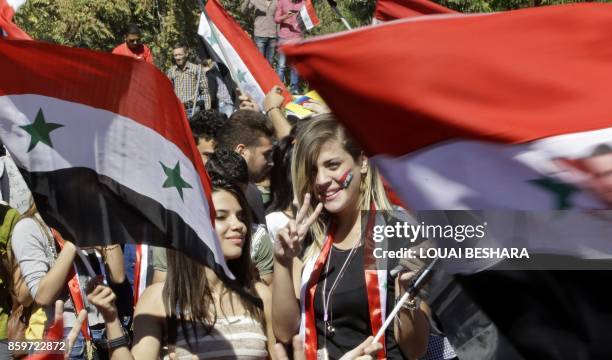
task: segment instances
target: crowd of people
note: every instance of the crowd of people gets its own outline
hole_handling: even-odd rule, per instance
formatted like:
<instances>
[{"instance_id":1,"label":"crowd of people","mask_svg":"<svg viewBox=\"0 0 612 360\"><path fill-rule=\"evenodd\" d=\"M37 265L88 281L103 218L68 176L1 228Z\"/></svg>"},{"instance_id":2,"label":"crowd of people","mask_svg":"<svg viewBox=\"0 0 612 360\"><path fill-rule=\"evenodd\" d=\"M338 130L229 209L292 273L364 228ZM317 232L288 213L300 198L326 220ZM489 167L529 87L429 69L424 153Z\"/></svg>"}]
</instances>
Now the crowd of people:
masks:
<instances>
[{"instance_id":1,"label":"crowd of people","mask_svg":"<svg viewBox=\"0 0 612 360\"><path fill-rule=\"evenodd\" d=\"M188 255L165 248L151 248L148 254L136 254L133 244L79 248L44 223L33 203L23 215L3 204L1 208L0 247L3 262L0 266L0 358L19 358L25 354L9 350L9 340L41 340L56 316L56 301L61 300L64 335L72 338L68 359L212 359L229 358L252 359L282 359L293 353L295 358L320 359L451 359L456 356L437 323L425 296L415 297L403 305L379 341L372 340L419 269L404 264L399 275L389 271L400 265L398 261L380 265L372 256L371 228L382 220L374 215L362 219L362 212L388 210L410 219L409 213L399 205L363 151L322 103L315 103L316 115L303 120L286 117L280 87L274 87L265 97L262 108L244 93L233 99L214 64L204 61L202 65L189 61L187 46L178 44L172 51L174 65L166 72L190 119L194 140L212 182L212 200L216 216L214 225L224 257L237 282L228 285L211 269L191 259ZM245 0L243 9L256 9L254 42L272 63L277 43L303 36L294 18L302 3L289 0ZM124 42L112 52L152 63L151 51L141 42L138 27L129 26ZM142 294L138 294L135 260L150 255L148 285ZM286 64L284 56L278 56L279 75L284 79ZM291 88L296 92L299 80L291 69ZM87 317L79 319L77 315L85 310ZM408 244L389 244L399 248Z\"/></svg>"},{"instance_id":2,"label":"crowd of people","mask_svg":"<svg viewBox=\"0 0 612 360\"><path fill-rule=\"evenodd\" d=\"M254 17L254 34L253 39L258 48L271 65L275 64L275 55L277 55L276 68L279 78L284 82L286 78L287 70L290 74L290 91L296 95L299 91L300 80L297 72L293 69L288 69L285 55L281 52L277 52L277 47L290 40L302 39L304 35L302 28L298 25L297 15L304 4L304 0L242 0L241 9L246 14L252 12Z\"/></svg>"}]
</instances>

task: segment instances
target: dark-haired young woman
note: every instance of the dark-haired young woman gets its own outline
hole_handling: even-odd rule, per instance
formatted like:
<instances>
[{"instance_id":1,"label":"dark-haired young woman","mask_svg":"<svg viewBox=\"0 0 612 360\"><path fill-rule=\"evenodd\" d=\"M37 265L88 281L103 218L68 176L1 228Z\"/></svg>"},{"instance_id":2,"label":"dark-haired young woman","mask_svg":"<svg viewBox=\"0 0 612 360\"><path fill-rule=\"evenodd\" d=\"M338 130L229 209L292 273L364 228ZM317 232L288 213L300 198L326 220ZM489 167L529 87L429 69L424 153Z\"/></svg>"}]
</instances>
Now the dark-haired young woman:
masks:
<instances>
[{"instance_id":1,"label":"dark-haired young woman","mask_svg":"<svg viewBox=\"0 0 612 360\"><path fill-rule=\"evenodd\" d=\"M215 228L220 240L224 257L243 290L262 299L264 306L263 311L247 298L228 288L212 270L177 252L168 251L168 271L165 283L154 284L146 289L139 301L135 311L134 330L134 342L131 349L121 341L125 338L125 332L117 318L117 311L114 305L115 296L109 288L98 286L89 296L90 302L96 305L106 321L107 337L114 346L110 350L112 359L134 359L143 360L163 358L165 345L179 359L191 359L195 356L200 359L262 359L269 358L274 341L271 328L270 315L271 294L266 286L255 278L257 273L252 265L249 252L249 217L246 200L239 189L225 180L216 178L213 182L212 198L216 213Z\"/></svg>"}]
</instances>

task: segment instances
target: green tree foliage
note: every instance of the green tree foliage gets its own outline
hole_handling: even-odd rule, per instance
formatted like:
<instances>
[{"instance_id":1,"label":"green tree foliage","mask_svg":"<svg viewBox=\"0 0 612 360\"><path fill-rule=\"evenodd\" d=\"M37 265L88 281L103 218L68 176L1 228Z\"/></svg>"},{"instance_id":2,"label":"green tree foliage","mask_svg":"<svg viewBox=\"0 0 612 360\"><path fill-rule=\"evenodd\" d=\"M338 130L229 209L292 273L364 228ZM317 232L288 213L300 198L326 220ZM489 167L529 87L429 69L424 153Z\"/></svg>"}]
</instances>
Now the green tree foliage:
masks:
<instances>
[{"instance_id":1,"label":"green tree foliage","mask_svg":"<svg viewBox=\"0 0 612 360\"><path fill-rule=\"evenodd\" d=\"M184 42L190 45L194 45L199 17L199 0L28 0L16 15L15 22L35 39L71 46L83 46L103 51L109 51L115 46L123 41L123 33L127 24L136 23L141 27L144 41L154 52L157 65L163 69L169 66L172 45L177 42ZM556 4L571 2L567 0L433 0L445 6L463 12L483 12L500 11L535 6ZM338 0L338 9L352 27L364 26L371 23L376 0ZM332 33L344 30L344 26L325 0L313 0L322 24L311 31L307 36ZM225 8L241 25L247 32L252 33L253 13L241 13L240 7L242 0L220 0Z\"/></svg>"},{"instance_id":2,"label":"green tree foliage","mask_svg":"<svg viewBox=\"0 0 612 360\"><path fill-rule=\"evenodd\" d=\"M192 0L28 0L15 16L15 21L29 34L36 39L71 46L82 46L97 50L108 51L123 41L125 27L130 23L136 23L141 27L143 40L154 52L158 67L166 67L170 60L170 49L175 42L187 42L192 44L197 28L198 16L197 3Z\"/></svg>"}]
</instances>

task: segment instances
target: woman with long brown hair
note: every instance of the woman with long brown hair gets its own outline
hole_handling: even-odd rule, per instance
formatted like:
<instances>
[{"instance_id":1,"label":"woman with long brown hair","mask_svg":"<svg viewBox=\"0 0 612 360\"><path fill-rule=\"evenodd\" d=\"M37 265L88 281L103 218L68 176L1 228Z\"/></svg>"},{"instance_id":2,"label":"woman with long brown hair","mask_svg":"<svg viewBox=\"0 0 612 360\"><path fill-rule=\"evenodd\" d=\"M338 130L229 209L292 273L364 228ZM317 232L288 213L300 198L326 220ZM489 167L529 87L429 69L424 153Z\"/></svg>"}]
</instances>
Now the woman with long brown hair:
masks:
<instances>
[{"instance_id":1,"label":"woman with long brown hair","mask_svg":"<svg viewBox=\"0 0 612 360\"><path fill-rule=\"evenodd\" d=\"M295 218L279 231L275 243L275 264L273 297L275 334L280 341L287 343L299 331L304 337L304 346L307 359L337 359L376 333L381 328L386 316L395 307L394 299L402 295L404 288L390 275L391 263L382 269L373 257L371 233L376 219L374 212L396 210L389 204L378 171L369 164L367 157L330 114L314 118L299 134L293 151L292 177L295 196L303 202ZM381 340L383 348L377 357L390 359L417 358L425 353L429 331L428 319L423 307L412 303L402 309L393 325L389 327ZM309 233L312 241L302 256L302 244ZM362 211L369 211L367 218L362 219ZM404 280L410 275L405 273Z\"/></svg>"},{"instance_id":2,"label":"woman with long brown hair","mask_svg":"<svg viewBox=\"0 0 612 360\"><path fill-rule=\"evenodd\" d=\"M164 346L178 357L190 359L195 356L201 359L215 358L264 359L270 356L274 341L270 320L271 312L270 308L271 296L267 287L257 279L257 273L251 261L249 252L250 222L247 202L239 188L221 178L213 178L213 189L212 198L216 213L215 226L227 264L235 276L241 293L230 288L210 269L175 251L168 251L168 268L165 282L153 284L145 290L136 307L134 322L134 343L131 350L124 341L126 335L117 318L117 310L114 304L115 296L109 288L99 285L89 296L90 301L95 304L104 316L112 359L158 359L164 352ZM252 299L256 297L263 299L263 311Z\"/></svg>"},{"instance_id":3,"label":"woman with long brown hair","mask_svg":"<svg viewBox=\"0 0 612 360\"><path fill-rule=\"evenodd\" d=\"M100 248L80 249L71 242L63 240L60 235L45 224L33 201L28 210L20 217L13 230L11 238L11 248L21 276L16 275L17 268L13 269L14 282L13 287L19 301L25 306L21 299L23 284L27 286L32 304L25 334L26 340L43 340L46 330L52 323L54 316L54 303L61 299L64 303L63 323L66 336L77 318L77 314L82 308L88 311L87 325L79 335L69 355L69 359L105 359L106 351L97 351L93 344L103 340L103 319L95 308L89 307L85 297L86 284L95 278L118 284L124 281L123 256L119 245Z\"/></svg>"}]
</instances>

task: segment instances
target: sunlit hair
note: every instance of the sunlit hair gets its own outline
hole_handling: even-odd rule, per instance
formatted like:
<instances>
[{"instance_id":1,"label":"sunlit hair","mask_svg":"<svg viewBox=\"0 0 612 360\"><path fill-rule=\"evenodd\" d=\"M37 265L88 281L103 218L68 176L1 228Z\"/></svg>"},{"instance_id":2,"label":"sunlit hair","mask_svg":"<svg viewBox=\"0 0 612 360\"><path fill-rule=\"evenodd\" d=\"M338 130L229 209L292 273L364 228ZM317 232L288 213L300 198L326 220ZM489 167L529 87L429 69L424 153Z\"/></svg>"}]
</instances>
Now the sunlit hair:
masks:
<instances>
[{"instance_id":1,"label":"sunlit hair","mask_svg":"<svg viewBox=\"0 0 612 360\"><path fill-rule=\"evenodd\" d=\"M31 198L30 202L31 201L29 206L27 210L19 217L19 220L26 218L33 218L38 212L37 208L33 200Z\"/></svg>"},{"instance_id":2,"label":"sunlit hair","mask_svg":"<svg viewBox=\"0 0 612 360\"><path fill-rule=\"evenodd\" d=\"M354 161L358 162L363 152L353 139L348 136L343 128L332 115L321 115L314 118L299 132L293 153L291 173L292 173L293 189L298 199L302 201L306 193L311 193L311 213L318 202L317 191L315 182L317 172L316 165L321 149L326 142L333 141L338 141L346 152L350 154ZM391 210L391 205L387 197L377 169L369 165L366 176L362 176L360 187L360 197L359 206L360 210L369 210L372 202L377 210ZM323 210L316 223L312 225L310 229L313 241L305 253L305 260L318 254L325 239L327 230L333 215Z\"/></svg>"},{"instance_id":3,"label":"sunlit hair","mask_svg":"<svg viewBox=\"0 0 612 360\"><path fill-rule=\"evenodd\" d=\"M10 270L10 276L6 277L7 282L6 286L10 291L14 299L17 299L17 295L16 290L20 288L26 280L21 275L18 279L14 279L13 275L17 271L19 264L16 260L12 251L10 250L6 252L8 261L6 264L6 269ZM17 222L27 218L31 219L37 223L41 229L41 230L47 227L37 216L38 211L32 197L30 197L30 203L28 209L22 214L18 218ZM47 231L42 231L46 238L47 243L51 246L55 246L55 243L52 238L48 235ZM14 283L13 280L17 280Z\"/></svg>"},{"instance_id":4,"label":"sunlit hair","mask_svg":"<svg viewBox=\"0 0 612 360\"><path fill-rule=\"evenodd\" d=\"M167 250L167 275L163 290L163 296L164 306L169 319L168 324L168 342L172 345L176 340L176 325L178 320L186 340L191 345L190 338L197 338L203 334L195 332L198 324L203 327L206 335L212 330L218 317L214 304L213 296L206 273L206 267L187 256L176 251ZM255 283L259 280L258 273L251 260L250 253L251 234L250 230L251 220L248 211L243 211L243 221L247 230L241 256L237 259L227 260L227 265L234 275L239 286L243 292L256 297ZM213 192L220 191L227 191L235 197L242 209L248 209L248 203L239 188L228 180L214 175L212 179L213 185ZM265 324L262 310L251 301L225 285L221 295L221 299L233 293L237 295L241 304L249 316ZM230 304L233 309L232 296L229 296ZM193 333L189 334L187 323Z\"/></svg>"}]
</instances>

